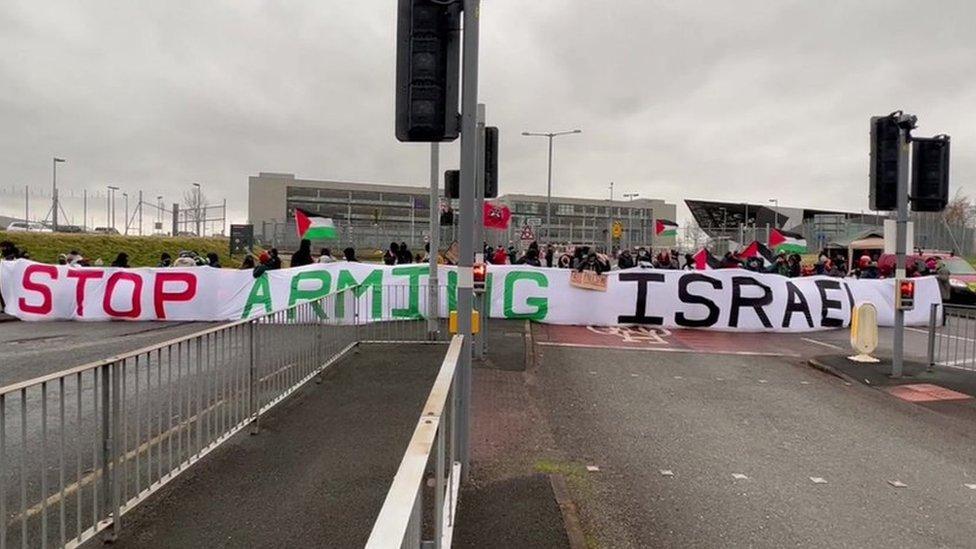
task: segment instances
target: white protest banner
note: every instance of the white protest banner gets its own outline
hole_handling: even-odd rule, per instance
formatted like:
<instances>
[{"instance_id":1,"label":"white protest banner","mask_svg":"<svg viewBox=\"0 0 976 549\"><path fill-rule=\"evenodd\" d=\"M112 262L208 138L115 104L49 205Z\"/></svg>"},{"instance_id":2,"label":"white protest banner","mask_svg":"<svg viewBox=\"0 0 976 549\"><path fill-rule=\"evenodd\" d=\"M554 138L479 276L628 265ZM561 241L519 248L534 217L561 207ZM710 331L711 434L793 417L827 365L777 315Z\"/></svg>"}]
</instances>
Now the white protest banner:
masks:
<instances>
[{"instance_id":1,"label":"white protest banner","mask_svg":"<svg viewBox=\"0 0 976 549\"><path fill-rule=\"evenodd\" d=\"M654 270L637 268L607 273L607 290L598 292L571 286L571 270L512 265L491 265L488 270L486 300L489 317L523 319L556 324L601 325L638 324L748 332L757 331L798 332L849 326L853 306L866 301L877 307L879 326L893 325L894 281L815 277L791 278L736 269L701 271ZM427 264L392 266L341 262L270 271L255 280L250 270L195 268L78 268L19 260L0 262L0 291L6 303L6 312L23 320L234 320L283 309L300 302L311 301L338 290L353 288L363 320L423 318L427 307ZM936 279L932 277L916 279L915 309L906 313L906 325L927 325L930 305L941 301ZM456 268L441 266L440 317L456 307Z\"/></svg>"}]
</instances>

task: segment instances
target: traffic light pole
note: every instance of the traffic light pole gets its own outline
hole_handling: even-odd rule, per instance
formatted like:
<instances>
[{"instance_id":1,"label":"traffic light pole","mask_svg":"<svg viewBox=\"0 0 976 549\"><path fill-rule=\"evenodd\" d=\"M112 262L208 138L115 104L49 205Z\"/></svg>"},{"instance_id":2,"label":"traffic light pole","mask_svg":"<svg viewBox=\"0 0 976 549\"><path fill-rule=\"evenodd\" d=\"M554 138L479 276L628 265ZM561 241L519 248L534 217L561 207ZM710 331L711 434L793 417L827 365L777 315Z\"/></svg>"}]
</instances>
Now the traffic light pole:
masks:
<instances>
[{"instance_id":1,"label":"traffic light pole","mask_svg":"<svg viewBox=\"0 0 976 549\"><path fill-rule=\"evenodd\" d=\"M476 168L475 203L474 207L475 227L475 246L476 254L482 252L485 233L483 216L485 169L485 138L486 110L484 104L479 103L477 107L476 130L476 147L477 151ZM474 298L479 316L480 329L474 336L474 357L480 360L484 355L484 343L485 337L484 332L486 327L485 300L484 293L479 292L474 294Z\"/></svg>"},{"instance_id":2,"label":"traffic light pole","mask_svg":"<svg viewBox=\"0 0 976 549\"><path fill-rule=\"evenodd\" d=\"M899 283L906 275L906 261L908 210L909 178L909 169L911 145L909 139L910 130L903 127L899 131L899 146L897 193L896 235L896 269L894 285L894 292L900 291ZM891 378L900 378L903 373L904 321L904 310L896 306L894 313L894 325Z\"/></svg>"},{"instance_id":3,"label":"traffic light pole","mask_svg":"<svg viewBox=\"0 0 976 549\"><path fill-rule=\"evenodd\" d=\"M459 242L460 252L457 270L458 280L457 285L458 333L464 335L459 367L460 379L458 445L464 480L469 476L470 452L470 419L472 346L473 264L475 225L474 209L475 201L477 156L476 122L478 99L478 61L480 0L464 0L463 7L462 94L462 112L459 200L460 204Z\"/></svg>"},{"instance_id":4,"label":"traffic light pole","mask_svg":"<svg viewBox=\"0 0 976 549\"><path fill-rule=\"evenodd\" d=\"M431 142L430 147L430 182L429 215L430 226L429 231L429 252L428 256L429 266L428 291L428 338L432 340L436 339L439 323L439 290L438 286L439 228L439 142Z\"/></svg>"}]
</instances>

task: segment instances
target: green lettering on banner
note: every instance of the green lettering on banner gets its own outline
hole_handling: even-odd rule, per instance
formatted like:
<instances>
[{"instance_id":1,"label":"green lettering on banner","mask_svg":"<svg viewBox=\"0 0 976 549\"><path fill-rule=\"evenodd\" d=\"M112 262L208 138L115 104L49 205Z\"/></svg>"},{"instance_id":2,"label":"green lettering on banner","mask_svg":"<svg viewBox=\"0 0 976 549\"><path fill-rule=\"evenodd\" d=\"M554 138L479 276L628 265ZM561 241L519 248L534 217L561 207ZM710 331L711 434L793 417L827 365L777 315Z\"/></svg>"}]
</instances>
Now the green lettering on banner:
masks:
<instances>
[{"instance_id":1,"label":"green lettering on banner","mask_svg":"<svg viewBox=\"0 0 976 549\"><path fill-rule=\"evenodd\" d=\"M419 281L420 277L429 275L429 267L421 265L406 267L395 267L392 271L393 276L408 276L408 303L406 308L392 308L391 315L395 318L420 319L424 318L419 309ZM401 286L394 286L395 290L399 290Z\"/></svg>"},{"instance_id":2,"label":"green lettering on banner","mask_svg":"<svg viewBox=\"0 0 976 549\"><path fill-rule=\"evenodd\" d=\"M270 286L268 275L265 273L255 280L246 302L242 316L242 318L249 318L252 308L256 305L260 305L264 307L266 313L271 313L273 310Z\"/></svg>"},{"instance_id":3,"label":"green lettering on banner","mask_svg":"<svg viewBox=\"0 0 976 549\"><path fill-rule=\"evenodd\" d=\"M347 270L341 270L339 273L336 290L337 292L349 287L355 287L353 291L356 298L360 297L371 289L372 293L371 299L372 303L371 315L372 319L381 319L383 307L382 300L382 269L374 270L360 282L356 281L351 272ZM344 299L336 299L336 317L342 317L344 312Z\"/></svg>"},{"instance_id":4,"label":"green lettering on banner","mask_svg":"<svg viewBox=\"0 0 976 549\"><path fill-rule=\"evenodd\" d=\"M526 299L526 305L535 307L535 311L528 313L516 313L513 307L515 283L520 280L534 281L540 288L546 288L550 285L547 278L542 272L522 271L511 271L506 275L504 289L504 317L512 319L528 319L538 321L544 320L548 311L548 299L544 297L530 297Z\"/></svg>"},{"instance_id":5,"label":"green lettering on banner","mask_svg":"<svg viewBox=\"0 0 976 549\"><path fill-rule=\"evenodd\" d=\"M458 278L456 270L452 270L447 272L447 286L448 308L448 316L451 311L457 311L457 288Z\"/></svg>"},{"instance_id":6,"label":"green lettering on banner","mask_svg":"<svg viewBox=\"0 0 976 549\"><path fill-rule=\"evenodd\" d=\"M328 271L318 270L301 272L292 277L289 298L289 307L291 307L301 300L302 302L312 301L312 307L317 316L321 319L327 319L328 317L320 303L314 301L328 295L331 285L331 275ZM299 288L300 283L305 280L317 280L320 282L319 287L313 290L303 290ZM295 309L290 309L288 313L289 320L294 319L295 315Z\"/></svg>"}]
</instances>

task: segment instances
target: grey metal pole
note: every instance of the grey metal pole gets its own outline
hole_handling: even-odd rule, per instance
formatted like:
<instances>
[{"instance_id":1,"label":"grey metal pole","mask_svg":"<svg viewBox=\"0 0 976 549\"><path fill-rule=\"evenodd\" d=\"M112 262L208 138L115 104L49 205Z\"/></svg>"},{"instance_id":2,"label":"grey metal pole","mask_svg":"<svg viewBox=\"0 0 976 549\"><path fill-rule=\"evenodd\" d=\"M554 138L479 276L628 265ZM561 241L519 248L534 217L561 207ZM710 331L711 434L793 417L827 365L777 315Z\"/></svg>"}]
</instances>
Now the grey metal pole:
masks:
<instances>
[{"instance_id":1,"label":"grey metal pole","mask_svg":"<svg viewBox=\"0 0 976 549\"><path fill-rule=\"evenodd\" d=\"M460 458L464 479L469 477L470 451L470 428L472 325L473 261L474 213L477 154L476 141L476 115L478 99L478 61L480 0L464 0L462 99L462 119L460 171L460 232L457 293L458 319L458 333L464 335L459 367L461 375L459 436Z\"/></svg>"},{"instance_id":2,"label":"grey metal pole","mask_svg":"<svg viewBox=\"0 0 976 549\"><path fill-rule=\"evenodd\" d=\"M29 185L25 185L25 217L24 219L25 223L29 222Z\"/></svg>"},{"instance_id":3,"label":"grey metal pole","mask_svg":"<svg viewBox=\"0 0 976 549\"><path fill-rule=\"evenodd\" d=\"M52 173L53 171L52 180L53 184L52 197L52 222L54 230L57 230L58 226L58 216L59 204L56 178L58 158L52 158Z\"/></svg>"},{"instance_id":4,"label":"grey metal pole","mask_svg":"<svg viewBox=\"0 0 976 549\"><path fill-rule=\"evenodd\" d=\"M546 239L547 243L551 243L551 211L552 177L552 167L553 141L554 135L550 133L548 136L549 145L548 154L548 165L547 188L547 200L546 223Z\"/></svg>"},{"instance_id":5,"label":"grey metal pole","mask_svg":"<svg viewBox=\"0 0 976 549\"><path fill-rule=\"evenodd\" d=\"M123 192L124 204L124 234L128 236L129 225L129 221L128 198L128 194L125 192Z\"/></svg>"},{"instance_id":6,"label":"grey metal pole","mask_svg":"<svg viewBox=\"0 0 976 549\"><path fill-rule=\"evenodd\" d=\"M610 183L610 197L608 207L608 218L607 231L606 248L605 253L610 254L612 246L612 232L613 218L612 214L613 206L613 188L614 184L612 180Z\"/></svg>"},{"instance_id":7,"label":"grey metal pole","mask_svg":"<svg viewBox=\"0 0 976 549\"><path fill-rule=\"evenodd\" d=\"M429 249L428 308L428 338L433 341L437 338L439 322L438 323L439 308L438 273L439 239L440 234L439 223L439 152L440 144L432 141L430 149L430 187L429 220L430 224L429 235Z\"/></svg>"},{"instance_id":8,"label":"grey metal pole","mask_svg":"<svg viewBox=\"0 0 976 549\"><path fill-rule=\"evenodd\" d=\"M900 291L898 287L899 281L905 277L908 211L908 186L910 154L909 130L902 127L899 131L899 164L897 192L896 243L896 260L895 291ZM901 378L903 371L904 321L904 310L895 309L892 360L892 378Z\"/></svg>"},{"instance_id":9,"label":"grey metal pole","mask_svg":"<svg viewBox=\"0 0 976 549\"><path fill-rule=\"evenodd\" d=\"M138 194L138 205L137 207L139 211L139 222L138 226L139 230L139 235L143 237L143 194L141 189Z\"/></svg>"},{"instance_id":10,"label":"grey metal pole","mask_svg":"<svg viewBox=\"0 0 976 549\"><path fill-rule=\"evenodd\" d=\"M83 189L83 222L82 224L83 230L88 231L87 221L88 223L87 210L87 189Z\"/></svg>"},{"instance_id":11,"label":"grey metal pole","mask_svg":"<svg viewBox=\"0 0 976 549\"><path fill-rule=\"evenodd\" d=\"M484 202L484 189L485 131L486 109L484 104L479 103L477 107L476 126L476 144L477 153L475 173L476 177L474 214L475 222L475 250L483 253L483 244L485 237L483 214ZM477 359L483 359L485 339L484 331L487 327L485 315L484 294L474 294L475 307L479 315L480 329L474 336L474 354Z\"/></svg>"}]
</instances>

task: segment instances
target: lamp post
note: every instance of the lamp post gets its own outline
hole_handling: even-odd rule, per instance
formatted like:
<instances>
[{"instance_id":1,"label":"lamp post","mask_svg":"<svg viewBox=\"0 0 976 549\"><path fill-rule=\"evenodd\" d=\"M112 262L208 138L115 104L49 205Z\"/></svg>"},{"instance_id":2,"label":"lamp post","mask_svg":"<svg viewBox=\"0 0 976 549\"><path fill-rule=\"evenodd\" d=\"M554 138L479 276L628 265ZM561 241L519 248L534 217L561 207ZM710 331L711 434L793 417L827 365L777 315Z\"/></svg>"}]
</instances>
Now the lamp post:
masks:
<instances>
[{"instance_id":1,"label":"lamp post","mask_svg":"<svg viewBox=\"0 0 976 549\"><path fill-rule=\"evenodd\" d=\"M202 198L202 194L201 185L198 183L191 184L195 187L196 193L195 206L194 215L196 223L196 236L201 236L201 214L200 209Z\"/></svg>"},{"instance_id":2,"label":"lamp post","mask_svg":"<svg viewBox=\"0 0 976 549\"><path fill-rule=\"evenodd\" d=\"M573 130L554 132L522 132L522 136L536 136L548 138L548 165L547 188L546 234L546 242L551 242L550 236L551 230L551 213L552 169L553 138L558 136L581 133L581 129L573 129Z\"/></svg>"},{"instance_id":3,"label":"lamp post","mask_svg":"<svg viewBox=\"0 0 976 549\"><path fill-rule=\"evenodd\" d=\"M774 228L778 230L779 229L778 218L778 203L779 203L778 199L772 198L774 199L769 199L770 203L774 204ZM767 241L768 241L770 234L768 229L767 232Z\"/></svg>"},{"instance_id":4,"label":"lamp post","mask_svg":"<svg viewBox=\"0 0 976 549\"><path fill-rule=\"evenodd\" d=\"M128 196L126 192L123 192L124 204L124 234L127 235L128 233L129 223L128 218L129 220L128 211Z\"/></svg>"},{"instance_id":5,"label":"lamp post","mask_svg":"<svg viewBox=\"0 0 976 549\"><path fill-rule=\"evenodd\" d=\"M632 210L633 208L631 204L628 208L627 241L628 248L632 248L632 225L631 227L632 219ZM622 196L630 202L632 202L634 198L638 197L640 193L624 193Z\"/></svg>"},{"instance_id":6,"label":"lamp post","mask_svg":"<svg viewBox=\"0 0 976 549\"><path fill-rule=\"evenodd\" d=\"M107 186L108 191L107 198L107 223L110 228L114 229L115 227L114 197L114 191L119 190L119 188L115 186Z\"/></svg>"},{"instance_id":7,"label":"lamp post","mask_svg":"<svg viewBox=\"0 0 976 549\"><path fill-rule=\"evenodd\" d=\"M57 186L56 173L57 175L57 164L66 162L64 158L53 157L52 162L52 173L53 171L52 180L53 185L52 198L52 220L53 230L57 231L59 226L58 217L60 207Z\"/></svg>"}]
</instances>

